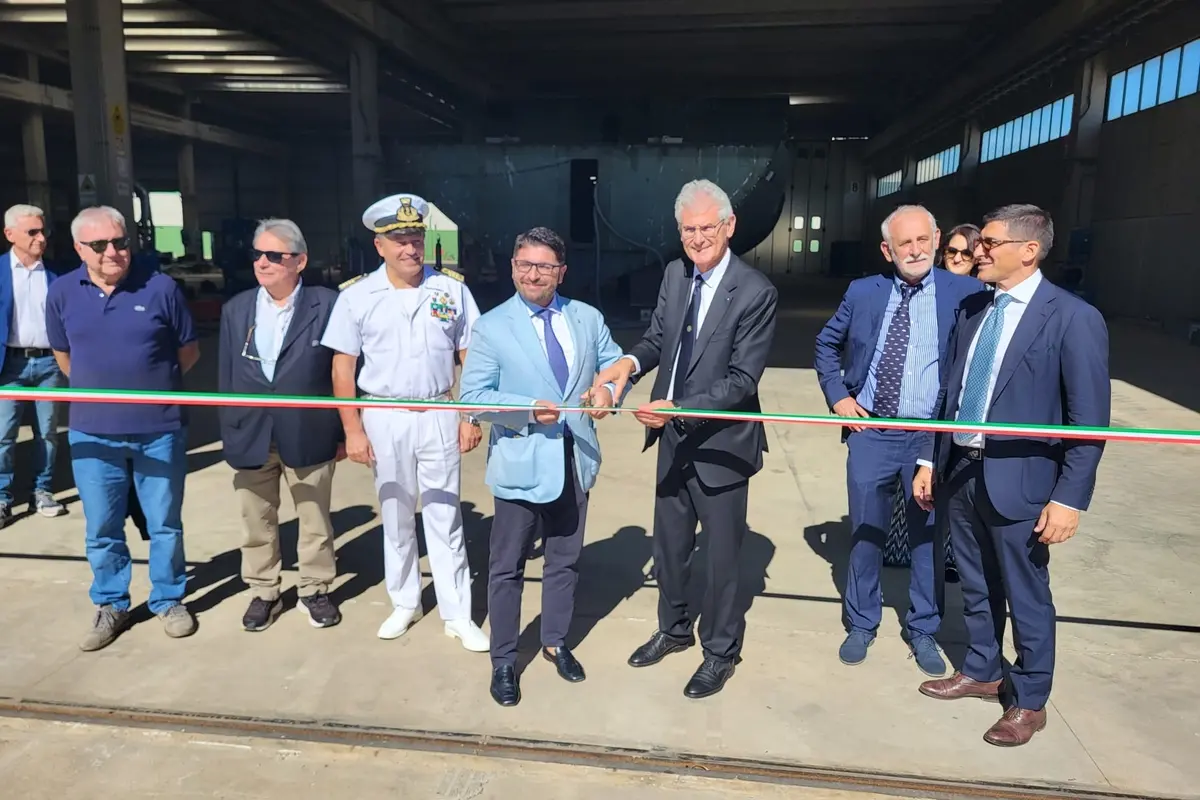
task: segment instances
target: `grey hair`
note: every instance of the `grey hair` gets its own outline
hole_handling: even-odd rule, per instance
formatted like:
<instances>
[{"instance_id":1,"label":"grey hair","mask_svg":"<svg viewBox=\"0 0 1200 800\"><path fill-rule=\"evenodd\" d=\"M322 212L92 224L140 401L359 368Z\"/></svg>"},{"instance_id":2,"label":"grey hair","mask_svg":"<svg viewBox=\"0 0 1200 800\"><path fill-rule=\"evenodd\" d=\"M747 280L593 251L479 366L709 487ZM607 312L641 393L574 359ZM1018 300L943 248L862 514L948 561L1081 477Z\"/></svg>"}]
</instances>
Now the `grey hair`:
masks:
<instances>
[{"instance_id":1,"label":"grey hair","mask_svg":"<svg viewBox=\"0 0 1200 800\"><path fill-rule=\"evenodd\" d=\"M890 228L895 219L904 214L911 212L922 212L928 217L931 232L937 230L937 223L935 217L928 209L921 205L908 204L899 206L886 217L881 224L881 230L882 238L890 247L892 243L892 238L890 232Z\"/></svg>"},{"instance_id":2,"label":"grey hair","mask_svg":"<svg viewBox=\"0 0 1200 800\"><path fill-rule=\"evenodd\" d=\"M72 221L70 228L73 240L79 242L81 229L89 222L99 220L111 221L119 226L124 234L128 232L125 219L121 212L111 206L95 206L82 209Z\"/></svg>"},{"instance_id":3,"label":"grey hair","mask_svg":"<svg viewBox=\"0 0 1200 800\"><path fill-rule=\"evenodd\" d=\"M1038 261L1043 260L1049 255L1054 243L1054 227L1051 214L1039 207L1031 204L1014 204L1001 207L984 216L984 224L999 222L1006 224L1009 238L1025 241L1036 241L1039 245Z\"/></svg>"},{"instance_id":4,"label":"grey hair","mask_svg":"<svg viewBox=\"0 0 1200 800\"><path fill-rule=\"evenodd\" d=\"M697 179L684 185L677 196L674 207L674 213L677 224L681 224L681 217L684 209L693 205L702 197L706 196L717 203L719 219L723 221L729 219L733 214L732 204L728 195L716 184L706 179Z\"/></svg>"},{"instance_id":5,"label":"grey hair","mask_svg":"<svg viewBox=\"0 0 1200 800\"><path fill-rule=\"evenodd\" d=\"M307 254L307 246L306 241L298 225L290 219L268 218L260 221L253 235L255 241L262 233L269 233L284 242L289 251L294 253Z\"/></svg>"},{"instance_id":6,"label":"grey hair","mask_svg":"<svg viewBox=\"0 0 1200 800\"><path fill-rule=\"evenodd\" d=\"M44 219L45 215L43 210L37 206L26 204L17 204L7 209L4 215L4 226L7 228L12 228L16 225L18 220L25 217L39 217Z\"/></svg>"}]
</instances>

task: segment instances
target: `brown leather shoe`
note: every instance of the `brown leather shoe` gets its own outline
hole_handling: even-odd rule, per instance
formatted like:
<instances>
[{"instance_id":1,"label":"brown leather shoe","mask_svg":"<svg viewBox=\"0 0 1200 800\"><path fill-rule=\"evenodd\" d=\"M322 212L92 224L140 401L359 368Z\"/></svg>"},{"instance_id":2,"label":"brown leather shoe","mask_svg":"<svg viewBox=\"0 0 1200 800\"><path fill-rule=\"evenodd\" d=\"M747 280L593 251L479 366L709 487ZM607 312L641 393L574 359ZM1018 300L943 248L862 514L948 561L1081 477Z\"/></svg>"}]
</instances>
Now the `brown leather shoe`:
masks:
<instances>
[{"instance_id":1,"label":"brown leather shoe","mask_svg":"<svg viewBox=\"0 0 1200 800\"><path fill-rule=\"evenodd\" d=\"M1035 734L1046 727L1047 715L1044 709L1037 711L1013 707L1007 710L1001 718L984 735L984 740L990 744L1003 747L1013 747L1023 745L1029 742Z\"/></svg>"},{"instance_id":2,"label":"brown leather shoe","mask_svg":"<svg viewBox=\"0 0 1200 800\"><path fill-rule=\"evenodd\" d=\"M976 698L999 703L999 692L1002 681L980 682L970 678L957 671L948 678L926 681L920 685L919 691L926 696L942 700L952 700L966 698Z\"/></svg>"}]
</instances>

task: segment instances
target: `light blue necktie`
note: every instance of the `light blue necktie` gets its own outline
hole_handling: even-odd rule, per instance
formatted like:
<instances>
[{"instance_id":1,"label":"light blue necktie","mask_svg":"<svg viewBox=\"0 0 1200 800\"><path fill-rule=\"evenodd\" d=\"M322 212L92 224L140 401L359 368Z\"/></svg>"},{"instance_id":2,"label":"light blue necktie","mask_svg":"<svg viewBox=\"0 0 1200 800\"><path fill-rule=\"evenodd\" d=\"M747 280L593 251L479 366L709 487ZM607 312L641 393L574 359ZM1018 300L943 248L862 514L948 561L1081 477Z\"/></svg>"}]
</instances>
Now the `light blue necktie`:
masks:
<instances>
[{"instance_id":1,"label":"light blue necktie","mask_svg":"<svg viewBox=\"0 0 1200 800\"><path fill-rule=\"evenodd\" d=\"M1010 294L998 294L981 328L969 368L957 419L964 422L982 422L985 414L992 369L1004 324L1004 309L1013 300ZM968 446L975 434L971 433L954 433L953 442L961 446Z\"/></svg>"}]
</instances>

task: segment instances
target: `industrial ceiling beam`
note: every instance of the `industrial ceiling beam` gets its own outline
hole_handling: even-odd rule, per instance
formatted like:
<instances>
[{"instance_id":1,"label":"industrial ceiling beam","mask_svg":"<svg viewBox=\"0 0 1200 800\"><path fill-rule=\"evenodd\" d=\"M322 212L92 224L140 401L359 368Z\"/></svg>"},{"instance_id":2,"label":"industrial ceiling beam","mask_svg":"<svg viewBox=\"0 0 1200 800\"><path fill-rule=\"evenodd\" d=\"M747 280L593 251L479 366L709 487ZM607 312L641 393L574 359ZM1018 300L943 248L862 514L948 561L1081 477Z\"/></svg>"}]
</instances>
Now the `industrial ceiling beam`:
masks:
<instances>
[{"instance_id":1,"label":"industrial ceiling beam","mask_svg":"<svg viewBox=\"0 0 1200 800\"><path fill-rule=\"evenodd\" d=\"M1048 7L1045 13L1033 19L1008 41L987 48L988 57L971 59L972 68L958 73L916 106L914 110L871 139L866 148L868 158L880 154L917 134L925 136L957 122L986 96L993 96L998 91L1012 91L1044 70L1063 63L1080 40L1089 40L1093 48L1098 45L1094 33L1109 24L1133 21L1177 0L1064 0ZM950 116L949 110L960 112Z\"/></svg>"},{"instance_id":2,"label":"industrial ceiling beam","mask_svg":"<svg viewBox=\"0 0 1200 800\"><path fill-rule=\"evenodd\" d=\"M283 148L279 144L266 139L179 117L141 106L131 105L129 119L132 127L252 152L278 158ZM68 113L73 113L72 93L67 90L5 75L0 75L0 98Z\"/></svg>"}]
</instances>

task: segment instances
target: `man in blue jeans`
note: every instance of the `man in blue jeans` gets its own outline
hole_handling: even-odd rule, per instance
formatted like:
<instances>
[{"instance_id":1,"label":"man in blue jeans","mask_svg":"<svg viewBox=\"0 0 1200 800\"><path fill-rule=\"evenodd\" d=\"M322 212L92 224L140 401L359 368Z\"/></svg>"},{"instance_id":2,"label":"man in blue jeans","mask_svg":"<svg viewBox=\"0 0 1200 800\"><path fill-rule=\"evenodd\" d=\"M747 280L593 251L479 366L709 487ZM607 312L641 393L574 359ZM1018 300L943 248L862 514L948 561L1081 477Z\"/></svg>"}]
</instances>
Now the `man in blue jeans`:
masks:
<instances>
[{"instance_id":1,"label":"man in blue jeans","mask_svg":"<svg viewBox=\"0 0 1200 800\"><path fill-rule=\"evenodd\" d=\"M4 236L12 247L0 257L0 358L0 386L53 388L62 385L62 374L51 352L45 325L45 310L48 287L57 276L41 261L48 243L43 209L23 204L8 208L4 216ZM35 401L34 453L33 458L34 484L28 508L49 518L66 514L66 509L52 495L52 483L58 440L55 402ZM22 401L0 400L0 529L12 521L13 492L16 441L25 406Z\"/></svg>"},{"instance_id":2,"label":"man in blue jeans","mask_svg":"<svg viewBox=\"0 0 1200 800\"><path fill-rule=\"evenodd\" d=\"M148 608L163 621L167 635L178 638L194 633L195 621L182 602L187 589L181 513L186 469L186 413L177 405L77 403L70 406L69 437L74 475L85 517L87 556L94 575L90 595L97 608L91 629L79 647L88 652L109 645L129 623L131 562L124 529L132 467L132 482L143 510L150 539L149 572L152 585ZM57 361L74 388L155 391L179 391L183 376L200 357L193 321L181 291L169 276L143 269L131 269L130 240L122 214L111 207L93 207L82 210L71 224L72 238L84 265L56 279L49 292L46 317L50 343Z\"/></svg>"}]
</instances>

